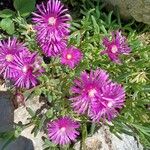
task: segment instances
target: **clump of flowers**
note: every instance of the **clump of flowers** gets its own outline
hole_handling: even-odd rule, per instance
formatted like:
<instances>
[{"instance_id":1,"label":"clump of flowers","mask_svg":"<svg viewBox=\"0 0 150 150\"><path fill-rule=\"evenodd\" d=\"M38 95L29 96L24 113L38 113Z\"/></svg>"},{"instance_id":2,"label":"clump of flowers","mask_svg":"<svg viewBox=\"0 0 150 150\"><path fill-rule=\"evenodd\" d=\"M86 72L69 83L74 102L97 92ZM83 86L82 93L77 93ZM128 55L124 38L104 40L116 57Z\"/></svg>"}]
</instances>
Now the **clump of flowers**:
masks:
<instances>
[{"instance_id":1,"label":"clump of flowers","mask_svg":"<svg viewBox=\"0 0 150 150\"><path fill-rule=\"evenodd\" d=\"M38 57L37 53L31 53L24 45L24 44L18 42L16 38L12 39L11 41L10 37L8 40L0 42L0 56L1 68L0 72L2 76L6 79L11 79L14 83L14 85L20 88L24 88L28 89L37 85L38 81L38 76L42 74L44 71L41 65L43 61L39 61L39 55Z\"/></svg>"},{"instance_id":2,"label":"clump of flowers","mask_svg":"<svg viewBox=\"0 0 150 150\"><path fill-rule=\"evenodd\" d=\"M113 83L109 78L109 76L104 70L98 69L95 71L90 71L90 73L84 72L81 74L80 78L79 78L74 81L74 85L72 86L71 91L74 96L70 99L72 102L72 106L74 110L75 111L80 114L87 114L95 123L95 121L99 123L100 119L104 120L108 119L109 121L113 118L117 116L118 112L118 109L122 108L124 104L125 98L125 92L122 86L116 83Z\"/></svg>"},{"instance_id":3,"label":"clump of flowers","mask_svg":"<svg viewBox=\"0 0 150 150\"><path fill-rule=\"evenodd\" d=\"M111 61L115 62L116 63L121 63L120 59L119 58L120 54L121 56L122 54L127 55L131 52L131 48L128 46L127 42L126 37L121 34L121 31L115 31L117 32L112 32L112 39L110 40L109 41L108 37L105 37L103 40L103 44L106 48L105 50L101 52L101 55L106 54L107 54Z\"/></svg>"},{"instance_id":4,"label":"clump of flowers","mask_svg":"<svg viewBox=\"0 0 150 150\"><path fill-rule=\"evenodd\" d=\"M39 75L43 70L42 67L35 67L35 62L37 66L37 62L34 61L36 61L37 53L23 54L22 52L21 54L15 57L14 56L14 61L11 66L12 69L16 72L16 76L13 79L14 82L15 80L15 84L17 87L24 88L28 89L37 85L38 84L38 80L37 79Z\"/></svg>"},{"instance_id":5,"label":"clump of flowers","mask_svg":"<svg viewBox=\"0 0 150 150\"><path fill-rule=\"evenodd\" d=\"M102 90L101 93L100 97L91 101L91 110L89 114L90 118L95 122L99 122L100 120L104 120L104 122L107 118L109 122L110 121L114 118L118 116L119 112L120 109L124 106L125 98L125 92L123 87L117 83L112 83L111 81L111 83L102 87L101 90Z\"/></svg>"},{"instance_id":6,"label":"clump of flowers","mask_svg":"<svg viewBox=\"0 0 150 150\"><path fill-rule=\"evenodd\" d=\"M76 141L76 139L79 134L79 132L77 131L79 127L79 123L75 121L69 117L62 117L60 118L59 118L53 121L48 123L47 129L48 131L48 135L51 141L52 140L55 144L64 145L71 143L71 141Z\"/></svg>"},{"instance_id":7,"label":"clump of flowers","mask_svg":"<svg viewBox=\"0 0 150 150\"><path fill-rule=\"evenodd\" d=\"M16 38L0 41L0 75L4 79L9 79L15 86L14 90L16 91L15 97L13 97L16 108L20 105L25 105L25 101L26 99L23 92L27 89L27 95L34 94L48 98L49 102L45 105L50 106L49 110L46 109L37 115L32 115L31 123L35 123L36 125L33 131L41 130L42 124L49 120L47 126L47 134L49 139L59 147L69 144L77 140L79 133L80 125L83 132L83 140L87 129L83 127L87 123L89 128L91 123L109 122L119 115L121 110L125 104L125 99L126 95L125 90L122 85L111 80L108 72L97 67L105 68L115 74L118 78L117 82L125 83L129 83L123 80L122 72L121 67L117 67L117 65L113 65L113 67L109 64L99 62L99 49L98 43L101 38L101 30L98 30L99 24L94 26L96 20L92 10L92 17L89 17L90 13L87 15L88 19L84 18L78 26L78 21L73 23L73 32L69 39L70 29L69 31L71 18L67 10L61 2L60 0L48 0L47 2L37 5L37 9L32 18L34 24L33 27L34 32L31 38L27 31L25 35L25 41L31 41L28 39L35 37L36 41L49 62L49 63L42 65L44 59L36 52L31 52L24 44L19 42ZM128 44L125 36L123 36L121 31L118 30L111 33L111 38L104 37L102 42L105 49L100 54L102 55L106 54L112 62L121 63L120 56L123 55L127 55L132 51ZM85 29L91 22L95 29L92 31L92 27ZM33 42L31 46L29 42L29 47L38 46ZM76 43L80 47L75 47L72 43ZM141 69L145 71L140 77L145 75L147 70ZM144 83L148 80L144 79L143 83ZM134 81L129 80L132 84ZM77 28L79 32L75 32ZM100 35L96 33L100 31ZM77 42L73 40L77 38ZM132 57L136 60L136 56ZM135 91L134 95L138 95ZM132 90L130 94L134 93ZM41 85L39 86L41 80ZM94 131L93 126L92 129Z\"/></svg>"},{"instance_id":8,"label":"clump of flowers","mask_svg":"<svg viewBox=\"0 0 150 150\"><path fill-rule=\"evenodd\" d=\"M82 54L80 50L72 46L72 47L67 48L62 51L61 62L61 63L70 67L70 68L74 68L78 63L79 65L79 61L80 62L82 58Z\"/></svg>"},{"instance_id":9,"label":"clump of flowers","mask_svg":"<svg viewBox=\"0 0 150 150\"><path fill-rule=\"evenodd\" d=\"M71 18L67 11L69 10L65 9L63 4L58 0L49 0L47 3L47 4L42 3L41 5L37 5L37 12L32 14L34 15L33 19L34 24L35 22L35 27L34 27L37 33L37 40L43 51L46 56L54 56L59 55L66 43L65 40L68 35L70 31L69 30L70 24L67 22L71 20Z\"/></svg>"},{"instance_id":10,"label":"clump of flowers","mask_svg":"<svg viewBox=\"0 0 150 150\"><path fill-rule=\"evenodd\" d=\"M16 71L15 73L11 67L11 65L14 61L14 58L15 56L20 54L21 53L26 53L28 50L23 43L21 43L15 38L9 38L8 40L4 40L0 41L0 74L6 78L11 78L15 76L16 76Z\"/></svg>"},{"instance_id":11,"label":"clump of flowers","mask_svg":"<svg viewBox=\"0 0 150 150\"><path fill-rule=\"evenodd\" d=\"M103 70L98 70L94 71L91 71L89 75L86 71L82 73L81 74L80 78L78 78L74 80L74 84L71 88L71 91L74 96L70 99L72 102L72 106L75 112L82 114L90 112L91 106L91 102L92 100L98 98L101 93L101 87L109 82L109 75Z\"/></svg>"}]
</instances>

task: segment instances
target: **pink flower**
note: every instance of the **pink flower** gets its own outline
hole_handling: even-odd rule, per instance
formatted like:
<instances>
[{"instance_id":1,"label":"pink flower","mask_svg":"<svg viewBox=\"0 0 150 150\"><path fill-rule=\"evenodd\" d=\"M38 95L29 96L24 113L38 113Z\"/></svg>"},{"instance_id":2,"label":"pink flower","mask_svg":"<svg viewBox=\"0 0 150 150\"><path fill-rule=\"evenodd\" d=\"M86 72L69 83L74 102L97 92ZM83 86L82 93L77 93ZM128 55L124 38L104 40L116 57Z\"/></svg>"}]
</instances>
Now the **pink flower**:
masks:
<instances>
[{"instance_id":1,"label":"pink flower","mask_svg":"<svg viewBox=\"0 0 150 150\"><path fill-rule=\"evenodd\" d=\"M120 63L119 56L123 54L126 55L127 55L131 52L131 48L128 46L125 36L122 36L121 34L121 30L120 32L118 31L114 32L116 33L113 32L112 34L112 38L111 42L106 36L103 40L103 44L106 48L105 50L101 52L101 55L106 54L107 54L110 59L111 60L116 63Z\"/></svg>"},{"instance_id":2,"label":"pink flower","mask_svg":"<svg viewBox=\"0 0 150 150\"><path fill-rule=\"evenodd\" d=\"M28 50L25 46L25 45L19 42L18 42L16 38L10 39L9 37L9 39L5 41L6 40L0 41L0 75L1 73L4 77L5 78L10 78L14 77L16 72L13 71L10 67L10 66L14 61L14 57L15 55L19 55L19 53L27 53L28 51Z\"/></svg>"},{"instance_id":3,"label":"pink flower","mask_svg":"<svg viewBox=\"0 0 150 150\"><path fill-rule=\"evenodd\" d=\"M13 78L13 81L15 81L15 84L17 87L24 88L28 89L37 85L38 81L38 79L37 79L42 72L43 72L43 68L38 65L40 65L38 61L38 64L35 64L37 60L37 54L35 53L31 54L31 52L29 56L29 54L25 54L21 53L20 54L15 56L14 58L14 62L12 63L11 68L15 71L17 75Z\"/></svg>"},{"instance_id":4,"label":"pink flower","mask_svg":"<svg viewBox=\"0 0 150 150\"><path fill-rule=\"evenodd\" d=\"M80 133L76 130L79 128L79 124L75 121L69 117L63 117L61 118L60 118L48 123L47 130L48 128L48 136L50 140L56 144L63 145L65 145L71 143L71 141L76 141L76 139L79 134Z\"/></svg>"},{"instance_id":5,"label":"pink flower","mask_svg":"<svg viewBox=\"0 0 150 150\"><path fill-rule=\"evenodd\" d=\"M95 71L90 71L90 73L83 72L80 77L74 81L74 85L71 89L72 94L73 92L73 97L69 99L72 101L72 106L74 111L80 114L86 114L91 118L93 122L98 122L102 120L105 121L106 119L110 121L118 115L118 111L124 106L125 96L125 92L124 88L120 85L116 83L113 83L109 78L109 76L104 70L98 69Z\"/></svg>"},{"instance_id":6,"label":"pink flower","mask_svg":"<svg viewBox=\"0 0 150 150\"><path fill-rule=\"evenodd\" d=\"M43 2L41 5L37 5L37 12L32 14L34 15L33 20L33 21L35 24L35 29L37 32L37 40L42 49L46 55L47 56L54 56L59 54L61 49L60 50L61 44L65 45L64 44L62 40L66 38L68 35L70 31L69 30L70 25L68 21L72 20L71 19L70 15L66 12L69 11L63 7L65 6L58 0L49 0L46 5Z\"/></svg>"},{"instance_id":7,"label":"pink flower","mask_svg":"<svg viewBox=\"0 0 150 150\"><path fill-rule=\"evenodd\" d=\"M99 98L93 100L91 104L91 110L89 114L89 115L94 122L99 122L101 119L104 120L108 119L110 121L118 115L118 111L124 106L125 96L125 92L124 88L120 85L116 83L110 83L110 84L103 86L102 89L101 95L99 95Z\"/></svg>"},{"instance_id":8,"label":"pink flower","mask_svg":"<svg viewBox=\"0 0 150 150\"><path fill-rule=\"evenodd\" d=\"M65 49L67 45L66 46L66 41L62 40L49 40L49 36L48 34L47 39L42 39L44 40L39 42L43 52L47 57L54 56L56 56L62 53L63 49Z\"/></svg>"},{"instance_id":9,"label":"pink flower","mask_svg":"<svg viewBox=\"0 0 150 150\"><path fill-rule=\"evenodd\" d=\"M67 65L71 68L73 68L78 64L79 64L82 58L82 54L80 50L72 46L72 47L64 49L62 52L61 61L62 64Z\"/></svg>"},{"instance_id":10,"label":"pink flower","mask_svg":"<svg viewBox=\"0 0 150 150\"><path fill-rule=\"evenodd\" d=\"M89 112L91 108L91 102L96 99L100 97L102 92L102 87L110 82L108 78L109 76L104 70L98 69L95 71L91 70L89 74L87 72L83 72L79 78L74 81L74 85L71 87L71 91L73 95L74 96L70 99L72 102L72 106L75 112L79 113L80 114L89 113Z\"/></svg>"}]
</instances>

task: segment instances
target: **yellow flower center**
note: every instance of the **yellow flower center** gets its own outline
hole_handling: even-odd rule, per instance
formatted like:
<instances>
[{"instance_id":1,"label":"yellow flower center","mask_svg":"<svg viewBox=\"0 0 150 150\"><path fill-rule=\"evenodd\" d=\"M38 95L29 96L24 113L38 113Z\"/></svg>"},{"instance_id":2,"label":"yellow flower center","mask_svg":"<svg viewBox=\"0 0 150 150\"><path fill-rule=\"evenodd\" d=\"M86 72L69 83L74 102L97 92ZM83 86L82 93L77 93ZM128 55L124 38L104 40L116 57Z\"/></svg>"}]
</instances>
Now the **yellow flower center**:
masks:
<instances>
[{"instance_id":1,"label":"yellow flower center","mask_svg":"<svg viewBox=\"0 0 150 150\"><path fill-rule=\"evenodd\" d=\"M115 53L119 50L118 49L116 45L113 45L111 49L112 54L113 53Z\"/></svg>"},{"instance_id":2,"label":"yellow flower center","mask_svg":"<svg viewBox=\"0 0 150 150\"><path fill-rule=\"evenodd\" d=\"M9 55L6 55L5 59L6 57L6 61L11 62L15 59L14 58L12 54L7 54Z\"/></svg>"},{"instance_id":3,"label":"yellow flower center","mask_svg":"<svg viewBox=\"0 0 150 150\"><path fill-rule=\"evenodd\" d=\"M52 17L51 16L48 20L49 25L55 25L56 23L56 18Z\"/></svg>"}]
</instances>

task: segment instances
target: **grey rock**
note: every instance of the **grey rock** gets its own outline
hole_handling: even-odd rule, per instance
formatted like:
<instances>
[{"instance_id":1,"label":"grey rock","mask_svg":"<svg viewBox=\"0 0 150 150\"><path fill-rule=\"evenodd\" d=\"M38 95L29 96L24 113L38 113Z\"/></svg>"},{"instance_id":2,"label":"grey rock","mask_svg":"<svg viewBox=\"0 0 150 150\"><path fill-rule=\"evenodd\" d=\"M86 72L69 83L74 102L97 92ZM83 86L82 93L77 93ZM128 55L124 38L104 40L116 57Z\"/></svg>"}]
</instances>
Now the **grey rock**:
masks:
<instances>
[{"instance_id":1,"label":"grey rock","mask_svg":"<svg viewBox=\"0 0 150 150\"><path fill-rule=\"evenodd\" d=\"M1 87L0 85L0 133L8 131L13 130L13 124L14 122L17 123L21 121L24 124L28 123L30 121L26 118L30 118L31 117L25 108L28 107L29 107L34 111L36 111L41 108L44 104L43 102L39 102L39 97L35 97L26 101L26 106L27 107L21 107L17 108L19 109L14 110L13 104L11 100L12 96L7 90L7 87L4 83ZM9 144L6 150L32 150L32 147L34 147L34 150L41 150L43 149L42 146L43 145L42 136L47 136L43 133L45 132L39 132L37 136L35 138L34 135L30 133L34 127L34 125L31 126L22 131L21 136L17 139ZM2 139L0 139L0 150L6 141ZM42 109L42 113L44 113L46 109ZM24 146L25 142L26 144L25 149Z\"/></svg>"},{"instance_id":2,"label":"grey rock","mask_svg":"<svg viewBox=\"0 0 150 150\"><path fill-rule=\"evenodd\" d=\"M110 10L112 5L115 10L115 6L118 6L119 10L120 13L122 17L126 19L130 19L132 17L136 20L140 22L147 23L145 24L150 24L150 0L103 0L104 2L108 4L109 5L107 5Z\"/></svg>"},{"instance_id":3,"label":"grey rock","mask_svg":"<svg viewBox=\"0 0 150 150\"><path fill-rule=\"evenodd\" d=\"M110 132L108 127L104 126L102 126L92 137L88 137L85 142L85 143L86 150L143 150L143 149L142 145L131 136L125 134L121 134L119 135L122 139L122 140L120 139ZM75 144L74 149L76 150L80 150L80 142L79 142Z\"/></svg>"},{"instance_id":4,"label":"grey rock","mask_svg":"<svg viewBox=\"0 0 150 150\"><path fill-rule=\"evenodd\" d=\"M3 147L5 145L6 141L2 140L0 140L0 150L2 150L2 148L5 148L3 150L34 150L34 148L33 144L31 140L26 138L22 136L21 136L15 140L10 142L6 147Z\"/></svg>"},{"instance_id":5,"label":"grey rock","mask_svg":"<svg viewBox=\"0 0 150 150\"><path fill-rule=\"evenodd\" d=\"M12 95L9 93L5 91L0 91L0 133L3 132L9 131L13 129L13 128L14 112L12 103L10 99Z\"/></svg>"},{"instance_id":6,"label":"grey rock","mask_svg":"<svg viewBox=\"0 0 150 150\"><path fill-rule=\"evenodd\" d=\"M13 126L14 122L14 109L13 104L11 100L12 96L12 94L4 90L6 88L0 88L1 90L3 89L4 91L0 91L0 134L4 133L5 132L13 131L14 130ZM4 139L0 138L0 150L34 150L33 144L31 140L26 138L26 137L21 136L15 140L11 141L7 144L5 143L7 143L9 139Z\"/></svg>"}]
</instances>

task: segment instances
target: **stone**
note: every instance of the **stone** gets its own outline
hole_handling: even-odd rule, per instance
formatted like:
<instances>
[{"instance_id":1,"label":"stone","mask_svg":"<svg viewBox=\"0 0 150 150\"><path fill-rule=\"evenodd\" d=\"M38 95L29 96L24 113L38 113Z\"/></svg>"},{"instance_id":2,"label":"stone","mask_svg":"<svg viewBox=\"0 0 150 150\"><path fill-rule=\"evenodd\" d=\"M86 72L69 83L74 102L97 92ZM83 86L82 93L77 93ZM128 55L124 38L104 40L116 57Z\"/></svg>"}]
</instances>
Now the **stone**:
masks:
<instances>
[{"instance_id":1,"label":"stone","mask_svg":"<svg viewBox=\"0 0 150 150\"><path fill-rule=\"evenodd\" d=\"M14 131L13 124L14 126L14 109L13 104L11 100L12 96L12 94L4 90L7 90L3 87L0 88L3 91L0 91L0 134L5 133L10 131ZM6 144L7 143L9 139L4 139L0 138L0 150L34 150L33 143L31 140L26 138L27 137L20 136L20 137L14 140L10 141L10 143Z\"/></svg>"},{"instance_id":2,"label":"stone","mask_svg":"<svg viewBox=\"0 0 150 150\"><path fill-rule=\"evenodd\" d=\"M41 102L39 102L39 97L35 97L31 99L29 99L26 103L26 107L23 107L19 107L18 109L14 110L14 107L11 99L13 98L12 94L8 92L6 86L2 85L4 86L0 86L0 133L11 131L15 130L14 129L13 127L14 123L22 122L22 124L25 124L29 122L30 121L26 118L30 118L30 116L26 109L27 106L31 108L35 111L37 111L45 104ZM38 133L38 134L35 138L34 135L30 133L34 127L34 125L31 126L22 131L21 135L16 139L10 142L4 149L5 150L40 150L44 149L42 147L43 144L42 137L46 135L42 132ZM0 150L2 150L3 147L7 141L8 140L4 139L0 138ZM42 113L44 113L45 109L42 109Z\"/></svg>"},{"instance_id":3,"label":"stone","mask_svg":"<svg viewBox=\"0 0 150 150\"><path fill-rule=\"evenodd\" d=\"M86 150L143 150L143 148L141 144L133 137L125 134L120 134L118 135L122 138L120 139L110 132L108 127L106 126L102 126L93 136L89 137L85 140ZM74 147L75 150L80 150L80 142L77 142Z\"/></svg>"},{"instance_id":4,"label":"stone","mask_svg":"<svg viewBox=\"0 0 150 150\"><path fill-rule=\"evenodd\" d=\"M24 124L30 123L28 122L30 121L26 118L31 118L31 117L27 111L26 108L27 107L29 107L35 112L41 108L44 104L43 102L39 102L39 98L38 96L36 97L28 99L25 103L26 105L26 107L20 107L19 108L15 110L14 115L14 121L15 123L22 122ZM44 144L42 138L43 136L47 136L43 133L45 132L39 132L35 138L33 134L31 134L31 132L34 127L34 125L31 125L31 126L27 128L22 131L21 135L27 137L25 138L30 138L28 139L32 140L33 144L35 150L42 150L42 145ZM44 111L43 109L42 111Z\"/></svg>"},{"instance_id":5,"label":"stone","mask_svg":"<svg viewBox=\"0 0 150 150\"><path fill-rule=\"evenodd\" d=\"M35 150L33 144L31 140L26 138L26 137L21 136L15 140L10 142L4 149L2 149L6 142L5 141L0 139L0 150Z\"/></svg>"},{"instance_id":6,"label":"stone","mask_svg":"<svg viewBox=\"0 0 150 150\"><path fill-rule=\"evenodd\" d=\"M148 24L150 24L150 0L104 0L102 1L108 5L105 6L107 6L109 10L113 8L113 9L117 8L114 6L118 6L121 17L127 20L127 19L131 19L132 16L136 21L141 22Z\"/></svg>"},{"instance_id":7,"label":"stone","mask_svg":"<svg viewBox=\"0 0 150 150\"><path fill-rule=\"evenodd\" d=\"M14 114L13 105L10 99L12 95L8 92L4 91L0 91L0 133L8 131L13 130L13 126Z\"/></svg>"},{"instance_id":8,"label":"stone","mask_svg":"<svg viewBox=\"0 0 150 150\"><path fill-rule=\"evenodd\" d=\"M4 91L0 91L0 132L8 131L13 130L13 121L16 123L21 122L24 124L28 123L30 121L26 118L30 118L30 116L26 109L27 106L28 108L29 107L34 111L38 112L40 108L41 109L41 113L44 113L46 110L44 101L40 102L39 101L39 97L30 98L27 102L26 100L26 107L22 107L20 107L14 111L12 102L11 101L11 94L7 92L5 88L0 88L0 89ZM120 139L110 132L108 127L104 126L103 126L92 136L87 138L85 142L86 148L86 150L143 150L143 148L141 144L133 137L125 134L119 134L119 135L122 139L123 140ZM45 138L46 136L44 132L39 132L37 136L35 138L34 136L31 132L34 126L32 124L31 126L22 131L21 136L7 145L4 150L43 150L42 145L44 144L42 139L43 135ZM2 150L2 148L7 141L3 139L0 139L0 150ZM77 142L74 147L74 150L80 150L80 142Z\"/></svg>"}]
</instances>

